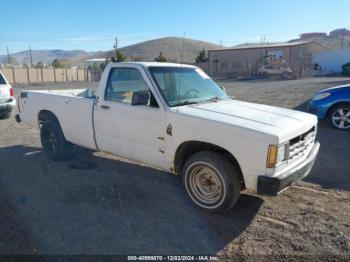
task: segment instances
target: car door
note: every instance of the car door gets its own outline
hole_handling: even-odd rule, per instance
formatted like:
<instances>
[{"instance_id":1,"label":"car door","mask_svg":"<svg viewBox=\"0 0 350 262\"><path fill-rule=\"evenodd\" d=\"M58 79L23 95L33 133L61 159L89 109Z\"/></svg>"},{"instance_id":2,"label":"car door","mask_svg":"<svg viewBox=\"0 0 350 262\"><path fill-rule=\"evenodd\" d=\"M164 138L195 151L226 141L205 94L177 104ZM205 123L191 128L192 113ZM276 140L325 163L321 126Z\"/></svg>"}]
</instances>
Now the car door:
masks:
<instances>
[{"instance_id":1,"label":"car door","mask_svg":"<svg viewBox=\"0 0 350 262\"><path fill-rule=\"evenodd\" d=\"M95 108L94 117L96 143L101 151L104 151L158 168L166 169L165 162L164 151L165 117L165 112L164 108L159 106L158 102L154 99L147 105L132 105L131 100L134 92L147 91L152 95L149 85L151 84L145 81L146 77L145 72L137 68L133 68L115 67L110 70L104 95L99 100Z\"/></svg>"}]
</instances>

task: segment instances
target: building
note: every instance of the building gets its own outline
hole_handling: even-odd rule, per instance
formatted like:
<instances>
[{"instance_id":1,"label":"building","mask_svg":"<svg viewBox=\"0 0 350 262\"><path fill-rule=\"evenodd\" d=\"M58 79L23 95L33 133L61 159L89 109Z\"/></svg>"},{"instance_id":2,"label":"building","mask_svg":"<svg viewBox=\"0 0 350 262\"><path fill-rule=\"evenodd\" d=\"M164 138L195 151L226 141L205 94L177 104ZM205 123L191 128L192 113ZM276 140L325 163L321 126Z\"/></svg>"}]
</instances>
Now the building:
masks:
<instances>
[{"instance_id":1,"label":"building","mask_svg":"<svg viewBox=\"0 0 350 262\"><path fill-rule=\"evenodd\" d=\"M346 64L350 62L350 48L345 48L347 49L329 50L321 52L315 54L315 57L314 62L319 66L319 70L318 74L323 75L328 75L337 74L341 73L342 69L341 70L342 65Z\"/></svg>"},{"instance_id":2,"label":"building","mask_svg":"<svg viewBox=\"0 0 350 262\"><path fill-rule=\"evenodd\" d=\"M327 33L321 32L313 32L311 33L304 33L300 35L300 39L303 40L317 39L327 37Z\"/></svg>"},{"instance_id":3,"label":"building","mask_svg":"<svg viewBox=\"0 0 350 262\"><path fill-rule=\"evenodd\" d=\"M345 36L350 37L350 30L348 30L344 28L340 29L338 29L334 30L329 33L329 36L333 38L338 38L347 37Z\"/></svg>"},{"instance_id":4,"label":"building","mask_svg":"<svg viewBox=\"0 0 350 262\"><path fill-rule=\"evenodd\" d=\"M290 76L295 78L313 75L314 71L314 61L313 63L314 54L329 49L328 47L316 42L308 41L297 41L293 42L268 44L262 44L246 45L229 48L216 49L208 51L209 65L208 73L215 78L247 78L261 76L269 68L278 68L282 73L287 72Z\"/></svg>"}]
</instances>

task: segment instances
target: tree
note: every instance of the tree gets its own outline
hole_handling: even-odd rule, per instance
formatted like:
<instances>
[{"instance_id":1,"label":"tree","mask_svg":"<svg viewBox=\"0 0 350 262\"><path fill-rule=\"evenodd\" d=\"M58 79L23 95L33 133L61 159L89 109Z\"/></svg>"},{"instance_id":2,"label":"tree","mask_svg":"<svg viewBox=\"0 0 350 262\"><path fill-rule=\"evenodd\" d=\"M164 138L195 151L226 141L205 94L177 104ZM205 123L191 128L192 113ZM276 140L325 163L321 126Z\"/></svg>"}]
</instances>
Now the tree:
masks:
<instances>
[{"instance_id":1,"label":"tree","mask_svg":"<svg viewBox=\"0 0 350 262\"><path fill-rule=\"evenodd\" d=\"M59 59L57 58L52 62L52 66L55 68L64 68L67 64L67 60L63 59Z\"/></svg>"},{"instance_id":2,"label":"tree","mask_svg":"<svg viewBox=\"0 0 350 262\"><path fill-rule=\"evenodd\" d=\"M112 59L113 62L124 62L127 58L123 53L118 50L115 58L114 56Z\"/></svg>"},{"instance_id":3,"label":"tree","mask_svg":"<svg viewBox=\"0 0 350 262\"><path fill-rule=\"evenodd\" d=\"M160 52L159 56L154 58L156 60L154 61L161 62L167 62L167 58L164 56L162 52Z\"/></svg>"},{"instance_id":4,"label":"tree","mask_svg":"<svg viewBox=\"0 0 350 262\"><path fill-rule=\"evenodd\" d=\"M208 58L206 56L206 52L204 48L199 52L199 53L197 57L196 56L195 61L198 65L198 63L203 63L208 61Z\"/></svg>"}]
</instances>

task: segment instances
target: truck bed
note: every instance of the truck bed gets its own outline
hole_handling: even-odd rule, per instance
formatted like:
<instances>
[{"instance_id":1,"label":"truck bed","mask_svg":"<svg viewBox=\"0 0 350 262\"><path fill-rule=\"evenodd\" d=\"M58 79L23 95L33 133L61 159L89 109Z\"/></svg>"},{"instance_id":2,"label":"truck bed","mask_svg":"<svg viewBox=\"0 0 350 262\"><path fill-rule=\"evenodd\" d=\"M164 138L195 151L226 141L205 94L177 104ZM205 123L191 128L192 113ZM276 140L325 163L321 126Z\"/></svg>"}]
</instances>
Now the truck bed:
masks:
<instances>
[{"instance_id":1,"label":"truck bed","mask_svg":"<svg viewBox=\"0 0 350 262\"><path fill-rule=\"evenodd\" d=\"M38 125L39 116L44 111L52 112L57 118L67 141L73 142L78 145L92 149L95 149L95 145L93 135L93 122L92 120L93 106L95 95L88 89L72 89L70 90L27 90L21 92L20 107L20 116L22 121L27 124L34 127Z\"/></svg>"}]
</instances>

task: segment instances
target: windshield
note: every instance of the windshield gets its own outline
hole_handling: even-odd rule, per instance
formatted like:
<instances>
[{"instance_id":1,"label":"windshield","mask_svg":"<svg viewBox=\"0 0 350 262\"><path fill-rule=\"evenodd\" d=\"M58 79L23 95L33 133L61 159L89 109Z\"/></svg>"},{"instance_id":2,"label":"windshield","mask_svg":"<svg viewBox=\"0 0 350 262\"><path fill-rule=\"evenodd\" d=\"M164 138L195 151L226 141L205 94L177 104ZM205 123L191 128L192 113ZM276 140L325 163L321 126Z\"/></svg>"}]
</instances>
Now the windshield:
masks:
<instances>
[{"instance_id":1,"label":"windshield","mask_svg":"<svg viewBox=\"0 0 350 262\"><path fill-rule=\"evenodd\" d=\"M170 107L198 103L213 100L218 100L228 98L224 91L199 68L164 67L150 67L149 69L153 77L157 83Z\"/></svg>"}]
</instances>

